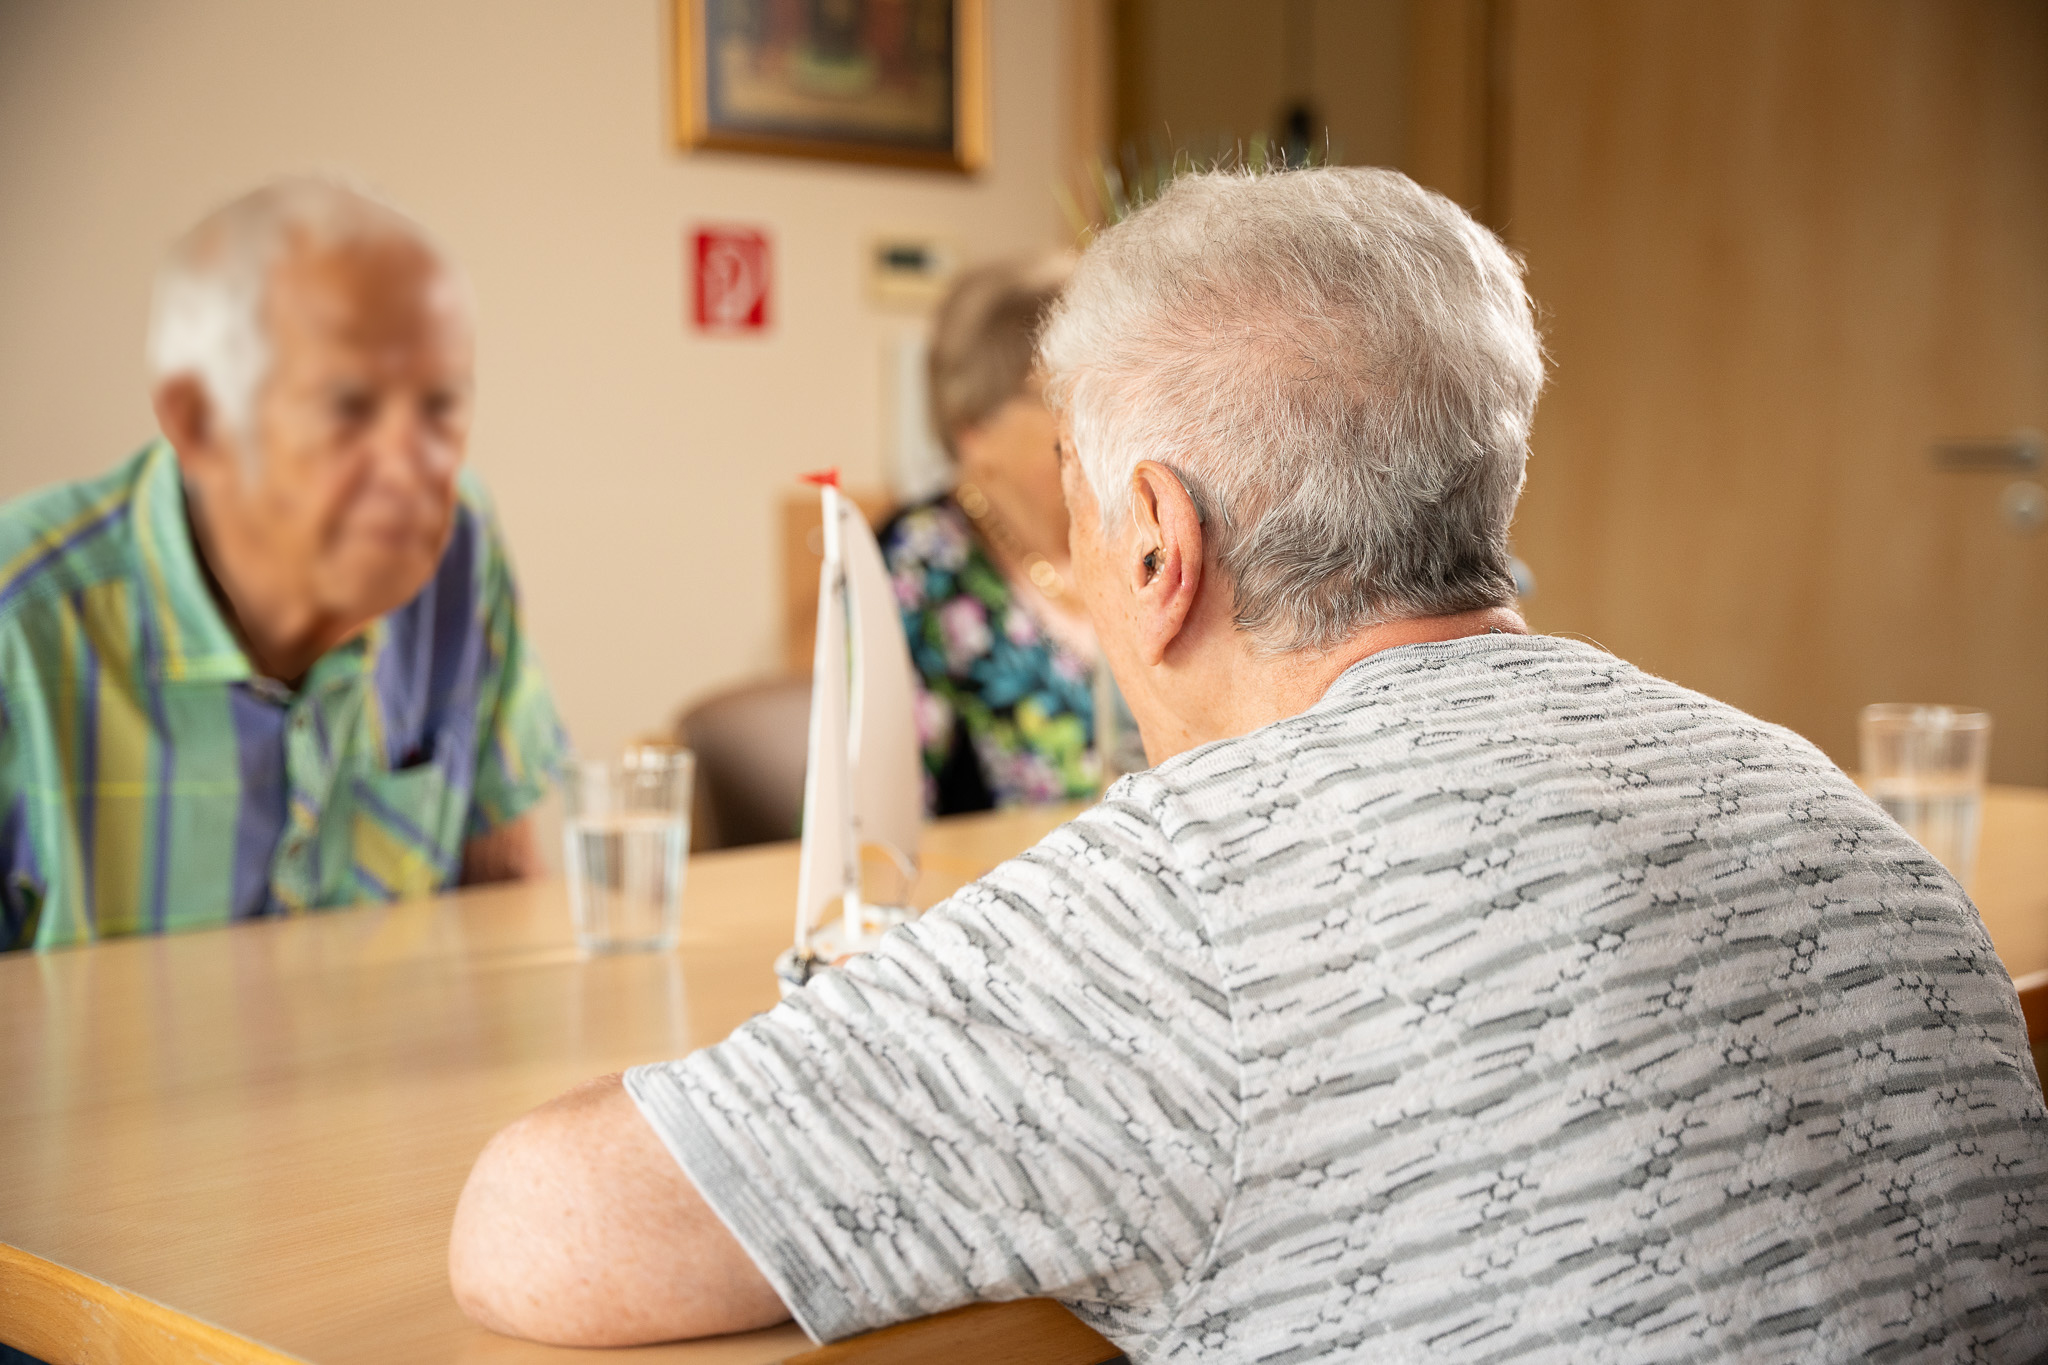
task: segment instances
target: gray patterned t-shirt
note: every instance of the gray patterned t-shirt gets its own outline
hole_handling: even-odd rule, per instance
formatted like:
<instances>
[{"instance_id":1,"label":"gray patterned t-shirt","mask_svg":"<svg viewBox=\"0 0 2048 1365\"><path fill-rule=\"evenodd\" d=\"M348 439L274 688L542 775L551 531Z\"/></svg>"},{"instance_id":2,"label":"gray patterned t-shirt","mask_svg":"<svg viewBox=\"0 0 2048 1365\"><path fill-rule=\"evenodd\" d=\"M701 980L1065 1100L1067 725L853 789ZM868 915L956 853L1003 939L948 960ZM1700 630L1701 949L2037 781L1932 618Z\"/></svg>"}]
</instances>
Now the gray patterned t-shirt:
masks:
<instances>
[{"instance_id":1,"label":"gray patterned t-shirt","mask_svg":"<svg viewBox=\"0 0 2048 1365\"><path fill-rule=\"evenodd\" d=\"M809 1333L824 1340L980 1299L1052 1295L1139 1361L2023 1361L2048 1349L2048 1125L2010 984L1973 909L1950 878L1807 742L1578 643L1543 637L1492 636L1388 650L1353 666L1309 712L1120 781L1102 804L715 1048L627 1075L640 1108Z\"/></svg>"}]
</instances>

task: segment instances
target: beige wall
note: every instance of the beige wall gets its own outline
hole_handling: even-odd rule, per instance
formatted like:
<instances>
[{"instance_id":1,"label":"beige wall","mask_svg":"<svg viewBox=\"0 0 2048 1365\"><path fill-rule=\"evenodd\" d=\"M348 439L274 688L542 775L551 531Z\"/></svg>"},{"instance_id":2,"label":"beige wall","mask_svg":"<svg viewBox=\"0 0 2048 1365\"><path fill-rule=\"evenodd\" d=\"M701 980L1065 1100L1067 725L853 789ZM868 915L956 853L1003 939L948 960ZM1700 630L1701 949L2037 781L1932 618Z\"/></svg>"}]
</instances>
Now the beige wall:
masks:
<instances>
[{"instance_id":1,"label":"beige wall","mask_svg":"<svg viewBox=\"0 0 2048 1365\"><path fill-rule=\"evenodd\" d=\"M939 231L975 255L1044 248L1065 236L1052 192L1071 135L1061 122L1062 45L1071 31L1053 0L992 0L992 165L976 178L674 152L668 143L666 0L130 0L0 0L0 497L102 470L152 435L140 353L149 278L165 242L213 203L275 171L337 166L365 179L431 224L469 269L480 305L480 410L472 457L495 492L523 582L529 622L579 748L601 754L666 718L686 695L776 665L780 645L773 504L801 470L837 463L862 484L882 481L884 342L907 322L871 309L863 294L861 248L875 229ZM761 341L701 340L684 326L683 232L700 220L766 224L776 239L776 328Z\"/></svg>"}]
</instances>

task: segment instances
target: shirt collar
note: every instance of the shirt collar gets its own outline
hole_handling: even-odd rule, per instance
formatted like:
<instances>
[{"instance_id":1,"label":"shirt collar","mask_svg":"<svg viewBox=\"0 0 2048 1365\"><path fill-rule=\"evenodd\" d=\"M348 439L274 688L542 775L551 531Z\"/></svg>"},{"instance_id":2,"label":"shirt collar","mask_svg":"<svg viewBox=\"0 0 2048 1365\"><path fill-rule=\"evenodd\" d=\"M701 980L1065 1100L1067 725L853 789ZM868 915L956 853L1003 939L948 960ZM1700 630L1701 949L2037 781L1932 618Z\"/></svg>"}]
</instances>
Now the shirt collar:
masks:
<instances>
[{"instance_id":1,"label":"shirt collar","mask_svg":"<svg viewBox=\"0 0 2048 1365\"><path fill-rule=\"evenodd\" d=\"M217 605L199 561L190 528L176 453L161 437L146 451L131 510L135 545L145 591L145 611L155 629L155 669L163 679L177 681L238 681L251 677L253 670Z\"/></svg>"}]
</instances>

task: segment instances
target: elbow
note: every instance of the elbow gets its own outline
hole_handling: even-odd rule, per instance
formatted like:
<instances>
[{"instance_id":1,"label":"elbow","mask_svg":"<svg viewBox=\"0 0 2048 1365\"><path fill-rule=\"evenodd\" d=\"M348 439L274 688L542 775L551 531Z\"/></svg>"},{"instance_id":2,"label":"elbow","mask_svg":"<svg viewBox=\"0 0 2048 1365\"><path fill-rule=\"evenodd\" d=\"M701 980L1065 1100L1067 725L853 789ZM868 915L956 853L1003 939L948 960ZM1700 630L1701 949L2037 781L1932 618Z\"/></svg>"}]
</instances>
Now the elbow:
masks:
<instances>
[{"instance_id":1,"label":"elbow","mask_svg":"<svg viewBox=\"0 0 2048 1365\"><path fill-rule=\"evenodd\" d=\"M481 1326L498 1333L561 1346L618 1345L600 1317L580 1311L592 1288L581 1270L580 1248L565 1245L562 1210L550 1208L559 1201L542 1171L544 1154L535 1150L534 1118L530 1115L497 1134L479 1157L460 1196L450 1237L448 1268L451 1291L464 1314Z\"/></svg>"},{"instance_id":2,"label":"elbow","mask_svg":"<svg viewBox=\"0 0 2048 1365\"><path fill-rule=\"evenodd\" d=\"M459 1199L450 1237L448 1268L451 1291L463 1313L478 1324L498 1333L533 1338L542 1327L533 1309L545 1301L544 1287L531 1283L532 1257L521 1254L518 1210L510 1196L515 1185L504 1168L513 1163L508 1148L517 1143L516 1124L495 1136L473 1167Z\"/></svg>"},{"instance_id":3,"label":"elbow","mask_svg":"<svg viewBox=\"0 0 2048 1365\"><path fill-rule=\"evenodd\" d=\"M536 1339L530 1325L516 1311L507 1313L503 1283L478 1263L473 1252L458 1241L451 1245L449 1269L451 1287L456 1303L465 1316L478 1325L498 1334Z\"/></svg>"},{"instance_id":4,"label":"elbow","mask_svg":"<svg viewBox=\"0 0 2048 1365\"><path fill-rule=\"evenodd\" d=\"M469 1318L494 1331L560 1346L625 1346L767 1325L787 1317L779 1297L706 1207L627 1097L617 1076L581 1086L500 1131L478 1157L459 1200L450 1237L448 1273L456 1302Z\"/></svg>"},{"instance_id":5,"label":"elbow","mask_svg":"<svg viewBox=\"0 0 2048 1365\"><path fill-rule=\"evenodd\" d=\"M524 1335L518 1313L506 1311L508 1285L499 1266L494 1263L489 1244L474 1234L474 1220L464 1218L469 1205L466 1194L457 1216L449 1247L448 1270L451 1291L459 1308L472 1321L494 1332L517 1336Z\"/></svg>"}]
</instances>

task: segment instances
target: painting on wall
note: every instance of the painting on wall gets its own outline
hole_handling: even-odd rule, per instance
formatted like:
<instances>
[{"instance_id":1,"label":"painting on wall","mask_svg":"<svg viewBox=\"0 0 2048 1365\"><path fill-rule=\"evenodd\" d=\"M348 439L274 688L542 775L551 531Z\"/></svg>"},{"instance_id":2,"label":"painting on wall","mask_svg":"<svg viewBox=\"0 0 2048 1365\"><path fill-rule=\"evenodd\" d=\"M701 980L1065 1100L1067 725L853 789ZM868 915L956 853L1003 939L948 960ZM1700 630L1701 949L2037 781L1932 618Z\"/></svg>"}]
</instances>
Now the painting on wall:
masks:
<instances>
[{"instance_id":1,"label":"painting on wall","mask_svg":"<svg viewBox=\"0 0 2048 1365\"><path fill-rule=\"evenodd\" d=\"M682 146L971 172L986 160L985 66L986 30L985 0L675 0L677 136Z\"/></svg>"}]
</instances>

